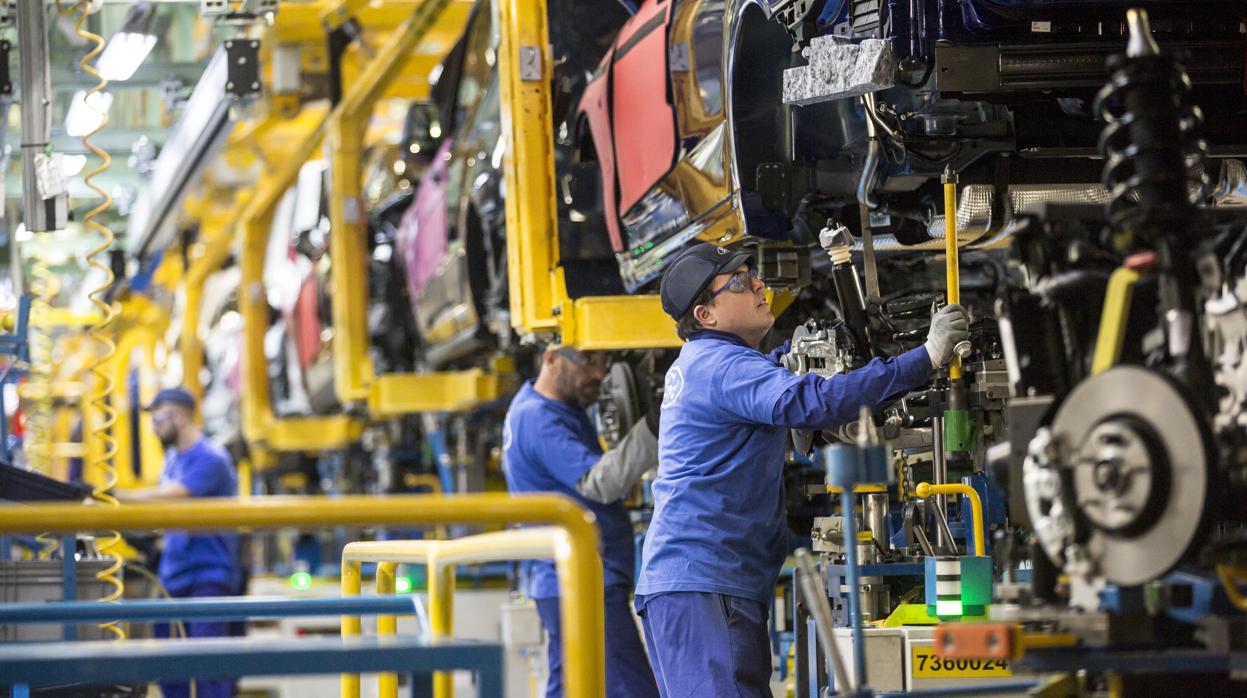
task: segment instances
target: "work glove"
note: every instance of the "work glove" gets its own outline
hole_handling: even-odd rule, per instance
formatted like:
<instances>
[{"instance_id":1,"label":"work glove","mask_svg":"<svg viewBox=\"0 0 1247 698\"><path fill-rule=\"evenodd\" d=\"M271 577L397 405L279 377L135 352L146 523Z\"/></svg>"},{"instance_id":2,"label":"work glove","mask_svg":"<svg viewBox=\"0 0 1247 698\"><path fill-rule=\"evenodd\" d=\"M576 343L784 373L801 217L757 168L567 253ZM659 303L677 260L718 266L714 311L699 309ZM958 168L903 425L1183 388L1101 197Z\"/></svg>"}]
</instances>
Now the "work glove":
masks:
<instances>
[{"instance_id":1,"label":"work glove","mask_svg":"<svg viewBox=\"0 0 1247 698\"><path fill-rule=\"evenodd\" d=\"M939 368L949 363L954 357L954 350L958 343L970 340L969 321L966 311L961 305L953 304L942 307L933 317L927 339L924 345L934 368Z\"/></svg>"}]
</instances>

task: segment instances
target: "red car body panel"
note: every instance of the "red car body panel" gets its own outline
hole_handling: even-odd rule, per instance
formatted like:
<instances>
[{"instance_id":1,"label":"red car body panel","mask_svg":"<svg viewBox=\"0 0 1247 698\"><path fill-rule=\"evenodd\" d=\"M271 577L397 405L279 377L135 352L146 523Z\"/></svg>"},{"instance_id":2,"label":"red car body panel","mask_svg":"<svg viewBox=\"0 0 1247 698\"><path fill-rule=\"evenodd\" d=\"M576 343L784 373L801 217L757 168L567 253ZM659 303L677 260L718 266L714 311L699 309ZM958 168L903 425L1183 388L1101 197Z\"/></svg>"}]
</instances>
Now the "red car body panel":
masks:
<instances>
[{"instance_id":1,"label":"red car body panel","mask_svg":"<svg viewBox=\"0 0 1247 698\"><path fill-rule=\"evenodd\" d=\"M319 298L318 277L313 270L304 280L292 312L291 332L301 369L308 369L322 346L321 333L322 329L318 312Z\"/></svg>"},{"instance_id":2,"label":"red car body panel","mask_svg":"<svg viewBox=\"0 0 1247 698\"><path fill-rule=\"evenodd\" d=\"M668 83L668 27L671 3L667 0L648 0L622 29L615 43L612 59L611 81L614 148L619 176L619 198L616 215L624 214L673 167L676 155L675 115L665 87Z\"/></svg>"},{"instance_id":3,"label":"red car body panel","mask_svg":"<svg viewBox=\"0 0 1247 698\"><path fill-rule=\"evenodd\" d=\"M598 78L586 85L581 100L581 107L586 119L601 171L602 203L608 232L612 247L617 253L624 249L617 211L618 191L617 187L613 136L611 130L608 94L610 82L609 73L610 53L604 59Z\"/></svg>"}]
</instances>

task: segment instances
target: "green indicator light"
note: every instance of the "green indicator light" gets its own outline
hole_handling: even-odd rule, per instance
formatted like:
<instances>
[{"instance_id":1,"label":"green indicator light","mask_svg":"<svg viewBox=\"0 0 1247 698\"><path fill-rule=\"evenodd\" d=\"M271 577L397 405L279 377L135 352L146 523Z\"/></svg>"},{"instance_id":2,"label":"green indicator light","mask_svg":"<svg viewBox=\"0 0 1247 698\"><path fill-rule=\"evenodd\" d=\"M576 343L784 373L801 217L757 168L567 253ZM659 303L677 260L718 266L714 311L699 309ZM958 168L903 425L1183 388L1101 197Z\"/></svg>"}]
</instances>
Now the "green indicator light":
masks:
<instances>
[{"instance_id":1,"label":"green indicator light","mask_svg":"<svg viewBox=\"0 0 1247 698\"><path fill-rule=\"evenodd\" d=\"M639 255L652 249L655 247L655 243L651 240L632 249L632 254L635 256Z\"/></svg>"},{"instance_id":2,"label":"green indicator light","mask_svg":"<svg viewBox=\"0 0 1247 698\"><path fill-rule=\"evenodd\" d=\"M290 583L293 588L300 590L306 590L310 588L312 580L312 578L310 574L306 572L296 572L290 576Z\"/></svg>"},{"instance_id":3,"label":"green indicator light","mask_svg":"<svg viewBox=\"0 0 1247 698\"><path fill-rule=\"evenodd\" d=\"M413 586L413 580L407 576L401 576L396 578L395 583L395 588L397 593L402 594L411 593Z\"/></svg>"},{"instance_id":4,"label":"green indicator light","mask_svg":"<svg viewBox=\"0 0 1247 698\"><path fill-rule=\"evenodd\" d=\"M959 616L963 614L963 603L959 600L938 600L936 606L936 615L940 617Z\"/></svg>"}]
</instances>

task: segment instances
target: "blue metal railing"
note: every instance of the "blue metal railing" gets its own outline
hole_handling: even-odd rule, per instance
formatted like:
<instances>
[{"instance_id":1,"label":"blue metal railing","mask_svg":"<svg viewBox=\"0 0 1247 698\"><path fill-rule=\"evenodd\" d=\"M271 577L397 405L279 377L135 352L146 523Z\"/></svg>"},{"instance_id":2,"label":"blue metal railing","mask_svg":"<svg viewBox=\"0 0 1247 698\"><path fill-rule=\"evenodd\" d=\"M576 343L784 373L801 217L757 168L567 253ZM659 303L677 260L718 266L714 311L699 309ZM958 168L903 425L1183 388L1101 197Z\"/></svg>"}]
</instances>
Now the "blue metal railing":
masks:
<instances>
[{"instance_id":1,"label":"blue metal railing","mask_svg":"<svg viewBox=\"0 0 1247 698\"><path fill-rule=\"evenodd\" d=\"M502 650L501 645L401 636L382 638L302 638L294 640L201 639L186 641L162 641L21 643L6 645L0 656L0 686L10 685L15 696L28 694L28 686L53 681L58 684L138 683L250 676L320 675L346 673L405 672L417 677L413 685L428 684L435 670L463 670L475 672L481 698L502 698Z\"/></svg>"},{"instance_id":2,"label":"blue metal railing","mask_svg":"<svg viewBox=\"0 0 1247 698\"><path fill-rule=\"evenodd\" d=\"M415 615L423 619L425 613L418 597L403 595L399 596L299 599L271 598L202 598L179 600L141 600L112 603L84 601L0 604L0 623L85 623L111 620L134 621L162 621L203 619L232 620L341 615Z\"/></svg>"},{"instance_id":3,"label":"blue metal railing","mask_svg":"<svg viewBox=\"0 0 1247 698\"><path fill-rule=\"evenodd\" d=\"M415 594L366 597L293 599L285 598L238 598L232 597L114 602L82 601L0 604L0 623L55 623L69 625L103 620L160 621L203 619L236 620L240 619L354 615L416 615L422 632L419 637L308 639L285 640L199 639L188 641L133 641L124 643L40 642L10 644L0 656L0 685L9 684L13 696L28 696L31 685L54 675L59 683L139 682L252 675L353 673L402 670L423 677L442 669L464 669L477 673L482 696L501 697L502 648L495 644L429 640L428 619L420 599Z\"/></svg>"}]
</instances>

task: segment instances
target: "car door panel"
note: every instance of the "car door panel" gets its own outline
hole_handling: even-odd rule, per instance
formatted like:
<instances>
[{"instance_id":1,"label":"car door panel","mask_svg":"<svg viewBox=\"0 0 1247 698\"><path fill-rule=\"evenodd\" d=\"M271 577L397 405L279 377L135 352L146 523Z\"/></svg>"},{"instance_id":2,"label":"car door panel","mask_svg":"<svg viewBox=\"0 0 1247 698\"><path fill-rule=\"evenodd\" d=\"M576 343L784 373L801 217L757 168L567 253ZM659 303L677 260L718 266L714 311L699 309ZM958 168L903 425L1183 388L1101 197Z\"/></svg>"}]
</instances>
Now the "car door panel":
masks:
<instances>
[{"instance_id":1,"label":"car door panel","mask_svg":"<svg viewBox=\"0 0 1247 698\"><path fill-rule=\"evenodd\" d=\"M614 53L611 84L612 102L612 121L619 185L618 211L622 214L638 202L672 167L676 158L675 114L669 100L667 27L670 16L670 0L648 0L620 32Z\"/></svg>"},{"instance_id":2,"label":"car door panel","mask_svg":"<svg viewBox=\"0 0 1247 698\"><path fill-rule=\"evenodd\" d=\"M446 254L448 240L447 203L447 169L446 164L453 146L453 139L447 138L442 144L419 185L412 205L404 215L396 235L398 252L402 255L404 271L414 314L420 316L419 300L425 289L434 278Z\"/></svg>"},{"instance_id":3,"label":"car door panel","mask_svg":"<svg viewBox=\"0 0 1247 698\"><path fill-rule=\"evenodd\" d=\"M581 108L591 137L601 174L602 202L608 235L613 249L621 253L625 248L618 217L618 191L616 177L616 167L609 101L610 82L609 63L613 57L608 54L598 76L586 86L581 99Z\"/></svg>"}]
</instances>

